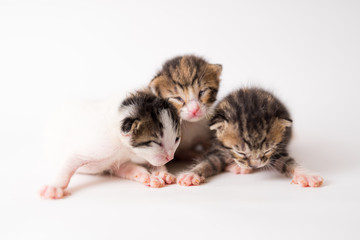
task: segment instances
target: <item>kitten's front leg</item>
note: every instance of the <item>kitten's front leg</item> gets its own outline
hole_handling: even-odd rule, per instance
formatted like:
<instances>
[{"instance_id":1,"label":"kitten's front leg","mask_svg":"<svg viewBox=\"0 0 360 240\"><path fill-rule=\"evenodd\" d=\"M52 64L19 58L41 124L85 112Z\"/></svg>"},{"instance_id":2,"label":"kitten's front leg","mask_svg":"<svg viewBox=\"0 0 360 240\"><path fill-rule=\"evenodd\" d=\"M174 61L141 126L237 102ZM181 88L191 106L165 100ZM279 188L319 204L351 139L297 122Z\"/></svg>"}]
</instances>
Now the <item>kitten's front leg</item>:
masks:
<instances>
[{"instance_id":1,"label":"kitten's front leg","mask_svg":"<svg viewBox=\"0 0 360 240\"><path fill-rule=\"evenodd\" d=\"M302 172L302 171L300 168L299 170L295 170L295 172L291 183L293 183L301 185L303 187L320 187L324 181L322 177L314 174L310 174L306 172Z\"/></svg>"},{"instance_id":2,"label":"kitten's front leg","mask_svg":"<svg viewBox=\"0 0 360 240\"><path fill-rule=\"evenodd\" d=\"M195 165L190 171L180 174L177 179L178 184L184 186L194 186L199 184L205 181L205 178L215 175L223 171L228 164L231 159L228 153L225 152L219 148L215 147L215 149L207 151L199 160L198 158L198 164Z\"/></svg>"},{"instance_id":3,"label":"kitten's front leg","mask_svg":"<svg viewBox=\"0 0 360 240\"><path fill-rule=\"evenodd\" d=\"M74 174L78 168L87 164L89 162L76 158L70 158L64 165L60 171L56 176L56 178L53 182L52 184L46 185L41 188L39 192L40 196L47 199L59 199L64 197L68 195L69 194L66 190L71 178Z\"/></svg>"},{"instance_id":4,"label":"kitten's front leg","mask_svg":"<svg viewBox=\"0 0 360 240\"><path fill-rule=\"evenodd\" d=\"M130 162L125 162L127 163L122 164L119 166L114 166L111 171L113 175L123 178L136 181L150 187L157 188L163 187L165 185L165 181L157 176L153 176L149 173L147 169L134 163Z\"/></svg>"},{"instance_id":5,"label":"kitten's front leg","mask_svg":"<svg viewBox=\"0 0 360 240\"><path fill-rule=\"evenodd\" d=\"M161 166L157 167L153 167L152 175L160 178L167 184L174 184L176 181L176 177L168 172L166 166Z\"/></svg>"},{"instance_id":6,"label":"kitten's front leg","mask_svg":"<svg viewBox=\"0 0 360 240\"><path fill-rule=\"evenodd\" d=\"M186 186L195 186L200 185L200 183L204 182L205 178L197 173L189 171L181 174L176 178L178 179L177 181L179 185Z\"/></svg>"},{"instance_id":7,"label":"kitten's front leg","mask_svg":"<svg viewBox=\"0 0 360 240\"><path fill-rule=\"evenodd\" d=\"M315 174L312 174L308 171L303 168L298 164L297 164L295 160L288 155L288 153L284 152L285 153L275 154L275 155L271 160L270 164L274 167L281 173L289 177L292 177L292 183L298 184L302 186L303 187L319 187L321 186L323 182L323 178L322 177Z\"/></svg>"},{"instance_id":8,"label":"kitten's front leg","mask_svg":"<svg viewBox=\"0 0 360 240\"><path fill-rule=\"evenodd\" d=\"M219 173L224 170L236 174L247 174L252 172L252 169L248 168L240 168L230 157L226 162L227 166L223 170L224 165L223 161L220 157L216 159L211 159L205 160L201 162L188 172L183 173L179 175L178 180L178 184L185 186L195 186L205 181L205 177L208 177Z\"/></svg>"}]
</instances>

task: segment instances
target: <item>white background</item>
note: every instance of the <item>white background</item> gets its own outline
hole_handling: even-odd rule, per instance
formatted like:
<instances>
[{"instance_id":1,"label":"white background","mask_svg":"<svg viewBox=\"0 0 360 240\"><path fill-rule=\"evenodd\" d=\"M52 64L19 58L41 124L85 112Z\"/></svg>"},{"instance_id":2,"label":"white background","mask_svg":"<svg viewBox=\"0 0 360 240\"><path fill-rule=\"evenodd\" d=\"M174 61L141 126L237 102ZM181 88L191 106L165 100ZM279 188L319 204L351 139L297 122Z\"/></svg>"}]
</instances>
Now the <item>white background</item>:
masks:
<instances>
[{"instance_id":1,"label":"white background","mask_svg":"<svg viewBox=\"0 0 360 240\"><path fill-rule=\"evenodd\" d=\"M359 125L360 55L360 1L116 1L0 1L0 115L1 172L0 239L165 239L348 239L360 239L359 221L360 207ZM263 86L277 94L291 110L295 134L290 150L293 156L306 167L320 173L325 179L324 187L316 189L304 188L289 184L291 180L270 172L260 172L244 176L225 173L212 178L203 186L187 188L174 185L158 189L147 188L137 183L115 178L75 175L70 185L71 197L57 201L46 201L37 197L37 190L44 183L42 177L45 170L41 157L41 132L47 116L63 102L75 98L103 98L118 92L145 86L152 78L165 60L174 56L189 53L205 56L211 63L223 64L222 82L219 97L232 90L245 85Z\"/></svg>"}]
</instances>

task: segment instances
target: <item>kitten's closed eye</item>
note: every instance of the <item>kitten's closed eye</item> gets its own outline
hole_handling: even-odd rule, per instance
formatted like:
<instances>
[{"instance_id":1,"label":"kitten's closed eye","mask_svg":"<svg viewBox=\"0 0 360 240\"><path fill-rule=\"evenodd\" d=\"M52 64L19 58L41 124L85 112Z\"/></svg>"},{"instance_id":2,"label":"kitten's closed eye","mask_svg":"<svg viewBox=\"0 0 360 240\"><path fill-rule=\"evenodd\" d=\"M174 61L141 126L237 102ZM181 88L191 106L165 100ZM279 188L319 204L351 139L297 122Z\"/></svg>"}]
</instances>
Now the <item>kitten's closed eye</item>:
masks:
<instances>
[{"instance_id":1,"label":"kitten's closed eye","mask_svg":"<svg viewBox=\"0 0 360 240\"><path fill-rule=\"evenodd\" d=\"M200 91L199 94L199 98L201 98L205 93L208 89L204 89Z\"/></svg>"},{"instance_id":2,"label":"kitten's closed eye","mask_svg":"<svg viewBox=\"0 0 360 240\"><path fill-rule=\"evenodd\" d=\"M238 150L233 150L236 154L244 158L248 157L247 156L244 152L236 151Z\"/></svg>"},{"instance_id":3,"label":"kitten's closed eye","mask_svg":"<svg viewBox=\"0 0 360 240\"><path fill-rule=\"evenodd\" d=\"M266 150L263 154L264 157L270 157L273 153L275 150L276 149L271 148L273 149L270 149Z\"/></svg>"},{"instance_id":4,"label":"kitten's closed eye","mask_svg":"<svg viewBox=\"0 0 360 240\"><path fill-rule=\"evenodd\" d=\"M265 150L264 155L266 155L272 152L273 150L274 149L270 149L266 151Z\"/></svg>"},{"instance_id":5,"label":"kitten's closed eye","mask_svg":"<svg viewBox=\"0 0 360 240\"><path fill-rule=\"evenodd\" d=\"M151 143L153 143L157 145L162 146L162 143L152 140L148 141L146 141L138 143L133 147L150 147L151 145Z\"/></svg>"},{"instance_id":6,"label":"kitten's closed eye","mask_svg":"<svg viewBox=\"0 0 360 240\"><path fill-rule=\"evenodd\" d=\"M220 81L220 76L222 69L221 65L217 64L211 64L199 57L192 55L185 55L183 56L176 57L165 62L161 71L156 74L155 78L151 80L150 87L153 93L162 98L170 100L178 110L180 117L184 120L194 122L200 121L202 119L206 116L209 109L214 103L216 99Z\"/></svg>"},{"instance_id":7,"label":"kitten's closed eye","mask_svg":"<svg viewBox=\"0 0 360 240\"><path fill-rule=\"evenodd\" d=\"M156 144L157 145L162 146L162 143L155 141L150 141Z\"/></svg>"},{"instance_id":8,"label":"kitten's closed eye","mask_svg":"<svg viewBox=\"0 0 360 240\"><path fill-rule=\"evenodd\" d=\"M177 101L181 103L184 103L184 100L182 98L178 96L179 97L171 97L169 98Z\"/></svg>"}]
</instances>

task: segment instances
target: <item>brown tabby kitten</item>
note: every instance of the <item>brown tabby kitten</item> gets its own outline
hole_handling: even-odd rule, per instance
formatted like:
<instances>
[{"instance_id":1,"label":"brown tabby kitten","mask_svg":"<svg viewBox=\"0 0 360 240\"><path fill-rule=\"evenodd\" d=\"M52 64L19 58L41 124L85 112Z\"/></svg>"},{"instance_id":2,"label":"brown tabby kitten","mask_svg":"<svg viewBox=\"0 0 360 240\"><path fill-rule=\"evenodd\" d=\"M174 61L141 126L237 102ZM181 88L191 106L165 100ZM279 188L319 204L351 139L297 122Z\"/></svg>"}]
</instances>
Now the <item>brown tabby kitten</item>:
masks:
<instances>
[{"instance_id":1,"label":"brown tabby kitten","mask_svg":"<svg viewBox=\"0 0 360 240\"><path fill-rule=\"evenodd\" d=\"M185 173L178 177L178 183L185 186L198 185L207 177L211 176L226 170L237 174L242 173L250 173L253 169L266 167L270 167L275 169L281 173L292 178L292 183L299 184L304 187L317 187L321 185L323 181L322 177L309 174L302 168L295 161L287 152L287 146L290 140L292 122L289 113L285 107L278 99L268 92L257 88L243 88L230 94L219 103L211 120L210 127L211 130L216 130L216 136L212 149L205 153L199 160L198 164L193 167L189 172Z\"/></svg>"},{"instance_id":2,"label":"brown tabby kitten","mask_svg":"<svg viewBox=\"0 0 360 240\"><path fill-rule=\"evenodd\" d=\"M188 159L193 157L194 153L194 149L199 143L204 146L209 145L210 135L210 131L208 127L208 121L206 117L210 112L212 106L216 99L220 81L220 75L222 70L222 66L218 64L210 64L203 59L199 57L191 55L185 55L171 59L164 63L163 67L149 84L150 89L158 96L169 100L177 109L182 120L182 139L176 155L177 158Z\"/></svg>"}]
</instances>

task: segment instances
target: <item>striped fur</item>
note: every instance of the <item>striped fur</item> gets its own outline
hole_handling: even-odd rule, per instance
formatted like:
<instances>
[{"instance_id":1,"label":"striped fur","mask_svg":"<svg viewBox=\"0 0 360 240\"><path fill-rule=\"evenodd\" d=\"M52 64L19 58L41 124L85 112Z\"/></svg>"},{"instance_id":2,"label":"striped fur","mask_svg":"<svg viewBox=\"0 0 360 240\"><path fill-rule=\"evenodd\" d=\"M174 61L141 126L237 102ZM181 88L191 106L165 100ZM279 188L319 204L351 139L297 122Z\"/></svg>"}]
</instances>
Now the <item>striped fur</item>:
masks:
<instances>
[{"instance_id":1,"label":"striped fur","mask_svg":"<svg viewBox=\"0 0 360 240\"><path fill-rule=\"evenodd\" d=\"M159 143L160 139L164 137L164 123L162 120L161 114L165 111L169 117L174 130L180 138L180 120L177 114L175 107L166 100L157 97L149 91L139 91L126 98L119 107L119 110L126 108L130 108L130 114L121 122L121 130L125 133L132 132L131 137L131 146L135 148L144 147L149 147L154 143Z\"/></svg>"},{"instance_id":2,"label":"striped fur","mask_svg":"<svg viewBox=\"0 0 360 240\"><path fill-rule=\"evenodd\" d=\"M199 159L197 165L193 167L190 171L195 173L203 177L208 177L224 171L227 166L235 161L241 168L258 168L268 166L272 166L280 172L288 176L292 176L297 165L294 159L290 157L286 149L291 137L291 122L290 115L287 109L278 99L268 92L257 88L244 88L233 92L226 97L218 104L216 108L210 124L210 129L216 130L215 135L216 139L212 148Z\"/></svg>"},{"instance_id":3,"label":"striped fur","mask_svg":"<svg viewBox=\"0 0 360 240\"><path fill-rule=\"evenodd\" d=\"M204 154L196 160L196 163L190 171L195 173L202 177L203 178L205 178L218 174L223 171L226 167L226 166L230 165L233 161L230 154L227 150L222 147L221 143L214 139L214 142L210 150L209 150Z\"/></svg>"},{"instance_id":4,"label":"striped fur","mask_svg":"<svg viewBox=\"0 0 360 240\"><path fill-rule=\"evenodd\" d=\"M216 100L220 82L220 75L222 71L222 66L218 64L210 64L202 58L192 55L184 55L169 60L165 62L162 68L152 80L149 85L149 89L156 95L170 101L178 109L178 114L182 120L182 139L176 155L176 159L189 160L193 160L195 155L199 155L194 150L197 145L201 145L205 148L210 145L210 131L208 127L208 120L206 117L210 115L210 110Z\"/></svg>"},{"instance_id":5,"label":"striped fur","mask_svg":"<svg viewBox=\"0 0 360 240\"><path fill-rule=\"evenodd\" d=\"M196 122L200 120L206 115L208 109L212 106L216 99L220 81L220 75L222 70L222 66L218 64L210 64L202 58L192 55L186 55L182 56L176 57L165 62L162 68L152 80L149 85L152 91L158 96L170 100L178 110L181 117L185 120L189 120L186 114L188 109L194 100L198 103L203 114L198 118L196 118Z\"/></svg>"}]
</instances>

